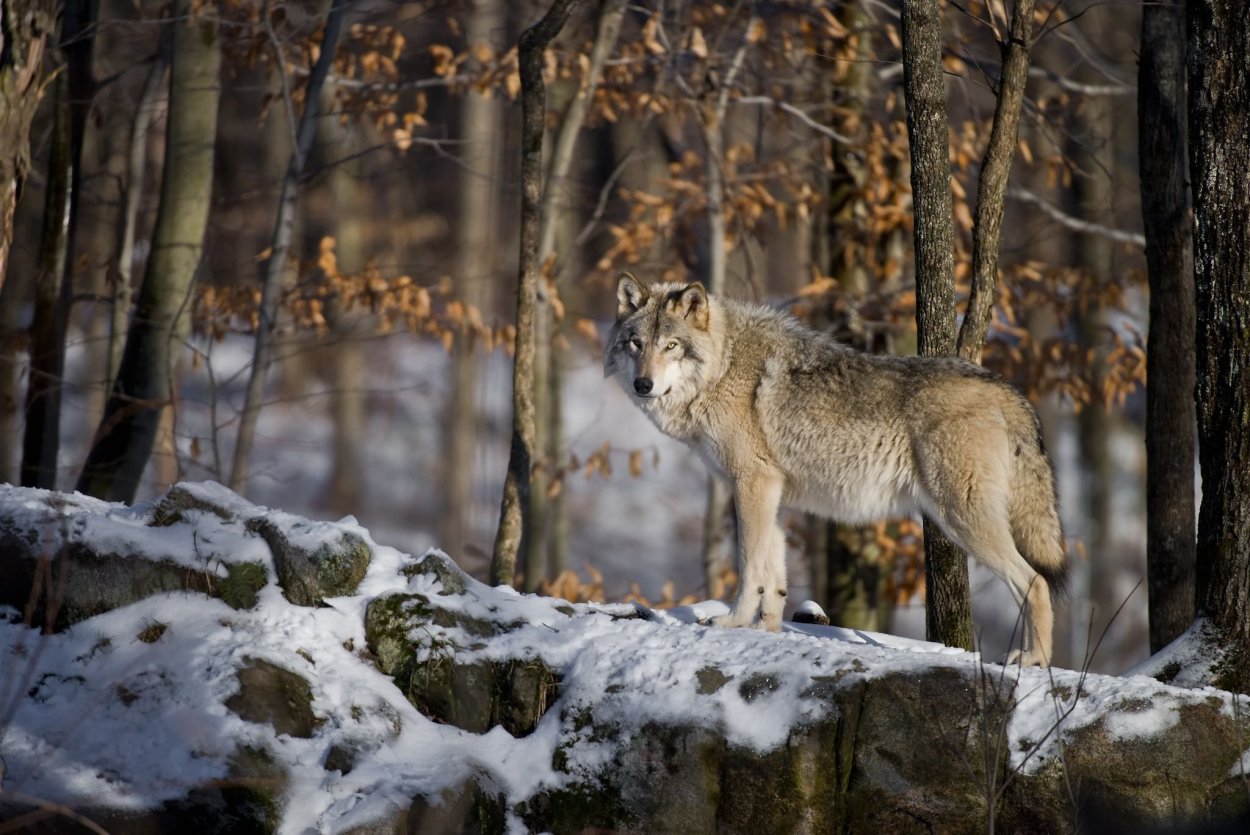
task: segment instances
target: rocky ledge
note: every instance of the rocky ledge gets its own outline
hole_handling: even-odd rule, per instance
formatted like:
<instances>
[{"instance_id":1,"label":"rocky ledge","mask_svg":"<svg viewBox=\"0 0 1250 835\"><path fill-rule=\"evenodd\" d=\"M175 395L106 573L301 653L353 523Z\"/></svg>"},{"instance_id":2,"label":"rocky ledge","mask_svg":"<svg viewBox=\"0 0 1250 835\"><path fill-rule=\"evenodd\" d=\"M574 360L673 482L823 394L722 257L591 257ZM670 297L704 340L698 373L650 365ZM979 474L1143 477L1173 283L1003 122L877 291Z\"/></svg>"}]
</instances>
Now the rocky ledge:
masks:
<instances>
[{"instance_id":1,"label":"rocky ledge","mask_svg":"<svg viewBox=\"0 0 1250 835\"><path fill-rule=\"evenodd\" d=\"M0 818L48 831L79 831L78 815L114 832L151 831L153 826L201 832L461 832L610 830L648 832L1056 832L1105 826L1121 831L1234 821L1250 808L1248 704L1220 691L1180 689L1147 678L1005 668L929 644L814 625L791 625L780 635L699 626L713 606L658 613L627 605L574 604L483 586L437 550L414 558L377 543L352 520L318 523L252 505L217 485L183 484L153 503L132 508L42 491L0 487L0 654Z\"/></svg>"}]
</instances>

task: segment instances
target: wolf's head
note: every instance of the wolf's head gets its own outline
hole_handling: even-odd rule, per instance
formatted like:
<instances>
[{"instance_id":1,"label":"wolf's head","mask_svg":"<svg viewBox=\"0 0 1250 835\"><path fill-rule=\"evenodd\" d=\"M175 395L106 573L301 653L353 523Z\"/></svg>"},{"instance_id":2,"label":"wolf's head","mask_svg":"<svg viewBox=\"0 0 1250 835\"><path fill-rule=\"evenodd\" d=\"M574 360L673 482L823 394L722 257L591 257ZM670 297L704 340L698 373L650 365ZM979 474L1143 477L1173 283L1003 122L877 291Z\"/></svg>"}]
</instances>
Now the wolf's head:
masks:
<instances>
[{"instance_id":1,"label":"wolf's head","mask_svg":"<svg viewBox=\"0 0 1250 835\"><path fill-rule=\"evenodd\" d=\"M605 377L613 377L641 405L674 395L683 400L693 396L711 346L709 296L701 283L680 284L668 283L645 286L629 273L620 275L617 291L618 306L616 321L610 335L604 361Z\"/></svg>"}]
</instances>

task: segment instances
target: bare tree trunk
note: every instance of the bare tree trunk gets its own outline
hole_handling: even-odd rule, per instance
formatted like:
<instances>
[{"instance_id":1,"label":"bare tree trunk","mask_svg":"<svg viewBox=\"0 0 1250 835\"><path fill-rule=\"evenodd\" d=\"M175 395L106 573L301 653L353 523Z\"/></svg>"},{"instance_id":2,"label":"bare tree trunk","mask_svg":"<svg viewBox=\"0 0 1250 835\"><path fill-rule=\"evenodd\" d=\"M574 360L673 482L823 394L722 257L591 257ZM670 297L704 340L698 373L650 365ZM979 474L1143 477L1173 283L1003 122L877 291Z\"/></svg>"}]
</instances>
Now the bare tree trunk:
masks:
<instances>
[{"instance_id":1,"label":"bare tree trunk","mask_svg":"<svg viewBox=\"0 0 1250 835\"><path fill-rule=\"evenodd\" d=\"M161 413L172 401L177 349L185 335L190 296L201 254L211 198L221 61L215 9L209 4L200 5L194 17L191 13L192 0L176 0L173 11L174 43L171 74L170 107L166 132L166 166L152 248L116 382L78 484L78 491L113 501L132 502L154 444Z\"/></svg>"},{"instance_id":2,"label":"bare tree trunk","mask_svg":"<svg viewBox=\"0 0 1250 835\"><path fill-rule=\"evenodd\" d=\"M552 550L557 529L562 523L557 514L565 505L558 498L550 501L547 496L550 476L562 446L561 420L552 414L558 407L561 381L554 343L557 329L547 286L540 280L536 311L535 398L535 448L540 451L540 459L534 467L526 523L525 589L534 592L552 571ZM625 10L626 0L606 0L601 7L587 70L557 129L549 162L546 189L542 200L538 260L545 268L555 249L560 197L567 193L565 182L572 163L574 150L606 61L616 44ZM557 262L550 265L550 283L554 287L563 264Z\"/></svg>"},{"instance_id":3,"label":"bare tree trunk","mask_svg":"<svg viewBox=\"0 0 1250 835\"><path fill-rule=\"evenodd\" d=\"M816 602L828 613L832 597L830 592L831 586L830 570L834 564L833 550L829 543L831 537L836 535L838 528L837 524L815 515L807 515L805 519L804 546L809 562L810 598Z\"/></svg>"},{"instance_id":4,"label":"bare tree trunk","mask_svg":"<svg viewBox=\"0 0 1250 835\"><path fill-rule=\"evenodd\" d=\"M20 477L23 486L55 489L59 441L60 389L63 384L64 349L68 314L62 283L66 277L66 268L72 173L72 147L67 77L62 75L55 82L54 122L48 165L38 270L34 288L34 314L30 329L30 358L25 412L26 416Z\"/></svg>"},{"instance_id":5,"label":"bare tree trunk","mask_svg":"<svg viewBox=\"0 0 1250 835\"><path fill-rule=\"evenodd\" d=\"M706 208L708 250L705 258L707 291L713 295L720 296L726 294L726 233L724 207L724 125L729 95L743 63L757 18L753 13L748 21L724 79L719 82L716 98L704 109L701 127L705 146L707 181ZM708 474L701 559L708 595L714 595L719 583L722 565L722 551L727 540L725 523L732 498L728 484L715 476Z\"/></svg>"},{"instance_id":6,"label":"bare tree trunk","mask_svg":"<svg viewBox=\"0 0 1250 835\"><path fill-rule=\"evenodd\" d=\"M980 362L997 288L999 252L1006 191L1018 139L1019 115L1028 78L1029 56L1033 38L1033 18L1034 0L1016 0L1013 10L1008 41L1000 45L1003 57L994 117L979 176L973 238L973 278L967 310L959 335L958 348L959 355L973 362Z\"/></svg>"},{"instance_id":7,"label":"bare tree trunk","mask_svg":"<svg viewBox=\"0 0 1250 835\"><path fill-rule=\"evenodd\" d=\"M535 434L533 401L535 314L540 267L538 256L543 188L542 155L545 112L545 88L542 71L544 49L560 33L577 0L555 0L543 18L522 33L518 50L522 109L521 174L522 190L519 273L517 289L517 324L513 386L513 436L490 572L490 581L497 585L511 584L514 578L530 484Z\"/></svg>"},{"instance_id":8,"label":"bare tree trunk","mask_svg":"<svg viewBox=\"0 0 1250 835\"><path fill-rule=\"evenodd\" d=\"M1197 412L1203 492L1198 526L1197 593L1199 611L1217 630L1225 654L1217 668L1217 685L1243 693L1250 692L1250 498L1250 368L1250 234L1250 144L1246 140L1246 127L1250 122L1250 27L1246 27L1246 0L1189 0L1186 5L1188 33L1188 111L1190 178L1193 187L1194 227L1193 245L1196 294Z\"/></svg>"},{"instance_id":9,"label":"bare tree trunk","mask_svg":"<svg viewBox=\"0 0 1250 835\"><path fill-rule=\"evenodd\" d=\"M24 328L19 300L25 297L26 276L20 281L6 280L18 200L30 166L29 132L45 89L43 58L48 38L54 35L60 3L47 0L0 0L0 447L0 481L17 482L20 476L20 444L16 441L20 424L18 413L21 396L21 373L24 363L17 336Z\"/></svg>"},{"instance_id":10,"label":"bare tree trunk","mask_svg":"<svg viewBox=\"0 0 1250 835\"><path fill-rule=\"evenodd\" d=\"M315 352L328 364L332 385L330 409L333 421L333 457L328 500L333 512L340 515L360 513L364 487L365 448L367 427L364 391L367 385L368 369L362 336L365 329L366 314L359 310L347 310L341 299L332 296L326 312L331 338L329 343ZM367 265L366 248L367 209L369 192L362 187L364 168L354 160L336 164L331 175L330 188L337 211L334 220L335 250L340 272L350 275L359 274ZM358 131L352 125L340 125L338 120L323 120L320 129L323 133L319 142L323 149L335 148L334 157L351 158L363 150ZM323 94L323 109L330 110L334 101L333 90L328 87Z\"/></svg>"},{"instance_id":11,"label":"bare tree trunk","mask_svg":"<svg viewBox=\"0 0 1250 835\"><path fill-rule=\"evenodd\" d=\"M876 631L887 628L892 608L883 602L883 557L880 547L870 539L871 529L851 526L829 524L827 545L828 563L827 575L829 606L827 610L831 623L843 627Z\"/></svg>"},{"instance_id":12,"label":"bare tree trunk","mask_svg":"<svg viewBox=\"0 0 1250 835\"><path fill-rule=\"evenodd\" d=\"M18 410L22 395L21 379L26 353L25 349L19 346L19 334L25 333L22 299L27 296L26 290L32 278L28 273L20 273L0 287L0 483L18 483L20 467L20 444L16 442L20 425Z\"/></svg>"},{"instance_id":13,"label":"bare tree trunk","mask_svg":"<svg viewBox=\"0 0 1250 835\"><path fill-rule=\"evenodd\" d=\"M1096 614L1095 635L1102 631L1119 605L1116 588L1118 568L1111 552L1112 490L1115 469L1110 447L1112 431L1111 417L1103 401L1099 387L1095 384L1091 401L1077 415L1077 437L1082 470L1081 489L1087 527L1086 542L1090 552L1088 596ZM1075 163L1073 190L1076 216L1092 220L1105 216L1109 212L1112 191L1110 179L1112 142L1110 113L1106 98L1087 101L1077 120L1079 127L1069 153ZM1075 315L1076 336L1084 354L1091 358L1088 377L1097 384L1106 377L1107 332L1106 319L1101 310L1086 306ZM1079 235L1074 238L1074 260L1081 269L1102 283L1112 274L1113 252L1110 241L1103 236Z\"/></svg>"},{"instance_id":14,"label":"bare tree trunk","mask_svg":"<svg viewBox=\"0 0 1250 835\"><path fill-rule=\"evenodd\" d=\"M535 314L535 348L533 382L534 434L534 448L536 457L531 468L531 478L525 517L523 580L524 591L537 592L549 574L549 507L547 493L550 481L549 474L554 462L549 453L551 441L550 436L552 341L554 330L552 310L540 275ZM548 179L548 194L552 181Z\"/></svg>"},{"instance_id":15,"label":"bare tree trunk","mask_svg":"<svg viewBox=\"0 0 1250 835\"><path fill-rule=\"evenodd\" d=\"M493 252L500 238L499 195L501 111L497 99L469 91L461 98L460 133L464 148L461 154L460 197L456 233L456 294L463 305L486 311L492 301L497 262ZM456 337L452 357L452 390L445 421L448 453L445 459L443 508L440 526L440 546L455 558L462 558L472 526L475 465L480 435L478 388L482 360L466 317ZM465 35L468 45L491 44L506 21L505 5L499 0L475 0L466 21Z\"/></svg>"},{"instance_id":16,"label":"bare tree trunk","mask_svg":"<svg viewBox=\"0 0 1250 835\"><path fill-rule=\"evenodd\" d=\"M130 313L133 293L133 261L139 208L144 192L148 139L149 132L156 119L160 91L168 68L168 55L162 49L162 55L150 70L134 114L127 158L127 178L124 192L122 220L118 227L117 259L112 270L112 311L108 345L108 372L110 383L116 376L121 360Z\"/></svg>"},{"instance_id":17,"label":"bare tree trunk","mask_svg":"<svg viewBox=\"0 0 1250 835\"><path fill-rule=\"evenodd\" d=\"M0 0L0 288L4 285L13 235L13 226L18 199L30 165L29 142L30 127L44 92L43 58L48 38L54 34L61 4L52 0Z\"/></svg>"},{"instance_id":18,"label":"bare tree trunk","mask_svg":"<svg viewBox=\"0 0 1250 835\"><path fill-rule=\"evenodd\" d=\"M879 587L869 587L868 578L880 579L884 574L877 562L880 550L865 548L860 526L820 521L820 539L825 549L813 562L814 583L822 589L821 601L832 623L849 628L878 629L882 620L888 621L888 608L883 605ZM862 209L861 188L865 175L864 165L853 155L832 148L827 151L833 167L828 179L827 199L822 211L817 213L820 267L823 274L834 278L845 291L860 295L869 292L870 276L860 260L837 256L837 242L855 229L857 212ZM844 80L834 88L849 98L839 111L861 112L868 95L869 69L869 39L862 33L869 20L861 1L846 4L842 13L842 23L848 30L859 33L855 63L847 68ZM830 123L829 128L836 129L839 125Z\"/></svg>"},{"instance_id":19,"label":"bare tree trunk","mask_svg":"<svg viewBox=\"0 0 1250 835\"><path fill-rule=\"evenodd\" d=\"M165 490L179 480L180 469L176 447L176 421L178 392L176 385L171 387L171 404L162 411L154 441L151 459L152 467L152 476L158 490Z\"/></svg>"},{"instance_id":20,"label":"bare tree trunk","mask_svg":"<svg viewBox=\"0 0 1250 835\"><path fill-rule=\"evenodd\" d=\"M1150 652L1157 652L1183 632L1194 618L1195 514L1194 455L1195 442L1194 291L1188 263L1189 232L1185 142L1184 9L1174 5L1145 5L1143 9L1138 91L1139 157L1142 207L1150 297L1146 403L1147 505L1147 561Z\"/></svg>"},{"instance_id":21,"label":"bare tree trunk","mask_svg":"<svg viewBox=\"0 0 1250 835\"><path fill-rule=\"evenodd\" d=\"M564 415L563 417L565 359L567 355L567 348L563 350L552 350L549 398L549 420L547 458L551 461L558 461L564 452L565 442ZM567 490L562 489L549 501L548 514L548 536L549 546L548 572L554 578L568 568L568 558L570 534L570 521L567 504ZM560 335L557 327L556 338Z\"/></svg>"},{"instance_id":22,"label":"bare tree trunk","mask_svg":"<svg viewBox=\"0 0 1250 835\"><path fill-rule=\"evenodd\" d=\"M904 0L902 7L904 86L912 164L911 179L913 196L918 352L925 357L956 354L953 258L953 209L945 87L941 59L941 22L937 0ZM970 650L974 648L967 563L967 557L946 538L935 524L926 518L924 528L926 563L926 634L929 640Z\"/></svg>"},{"instance_id":23,"label":"bare tree trunk","mask_svg":"<svg viewBox=\"0 0 1250 835\"><path fill-rule=\"evenodd\" d=\"M277 307L294 225L302 174L316 134L322 88L335 55L345 13L351 6L350 0L332 0L318 57L309 75L304 94L304 110L300 118L292 155L283 184L269 256L266 263L252 365L240 420L229 485L232 489L241 490L246 484L250 457L264 393L264 387L273 352L273 335L277 317ZM284 75L283 88L289 121L294 125L294 113ZM277 71L284 74L284 61L275 38L273 46Z\"/></svg>"},{"instance_id":24,"label":"bare tree trunk","mask_svg":"<svg viewBox=\"0 0 1250 835\"><path fill-rule=\"evenodd\" d=\"M88 0L75 0L65 5L62 36L67 65L65 84L58 83L57 132L62 148L49 162L56 185L48 194L56 199L45 212L41 276L37 284L36 314L32 334L21 479L23 486L55 489L60 441L60 419L67 331L74 289L76 231L80 224L81 170L83 142L95 86L92 74L94 4Z\"/></svg>"}]
</instances>

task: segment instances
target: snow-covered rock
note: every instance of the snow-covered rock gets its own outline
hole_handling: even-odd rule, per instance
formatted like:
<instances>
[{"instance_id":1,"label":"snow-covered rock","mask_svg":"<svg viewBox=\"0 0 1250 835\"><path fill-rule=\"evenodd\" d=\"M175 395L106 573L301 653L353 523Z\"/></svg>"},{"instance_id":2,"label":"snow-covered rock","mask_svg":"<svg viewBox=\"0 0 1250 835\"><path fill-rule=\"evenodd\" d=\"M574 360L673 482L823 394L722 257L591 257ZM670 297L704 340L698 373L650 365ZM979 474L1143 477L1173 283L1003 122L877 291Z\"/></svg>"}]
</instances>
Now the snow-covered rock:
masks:
<instances>
[{"instance_id":1,"label":"snow-covered rock","mask_svg":"<svg viewBox=\"0 0 1250 835\"><path fill-rule=\"evenodd\" d=\"M724 607L714 602L662 612L627 604L575 604L484 586L436 550L415 558L377 543L353 521L314 522L252 505L219 485L183 484L152 504L129 509L72 495L0 487L0 822L45 807L67 807L113 830L337 832L581 831L588 828L655 832L984 831L992 811L1001 832L1064 832L1092 815L1126 828L1245 814L1249 705L1217 690L1181 690L1152 680L1001 667L934 644L812 624L788 624L781 635L697 625ZM80 570L80 552L135 581L131 593L90 597L75 585L97 576ZM219 588L237 564L260 573L248 599L229 606ZM43 635L41 615L26 607L36 582L49 611L75 610ZM279 551L294 548L310 569L294 582L277 567ZM132 566L146 563L205 581L149 582ZM54 810L42 825L76 828Z\"/></svg>"}]
</instances>

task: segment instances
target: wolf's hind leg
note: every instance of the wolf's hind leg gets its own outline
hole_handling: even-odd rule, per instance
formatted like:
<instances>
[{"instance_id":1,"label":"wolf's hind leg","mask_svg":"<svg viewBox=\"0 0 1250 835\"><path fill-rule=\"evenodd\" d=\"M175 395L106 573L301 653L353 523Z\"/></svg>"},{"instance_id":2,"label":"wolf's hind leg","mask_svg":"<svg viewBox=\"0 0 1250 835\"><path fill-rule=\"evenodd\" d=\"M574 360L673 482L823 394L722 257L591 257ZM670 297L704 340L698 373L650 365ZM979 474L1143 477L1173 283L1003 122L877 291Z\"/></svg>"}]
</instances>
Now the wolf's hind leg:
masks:
<instances>
[{"instance_id":1,"label":"wolf's hind leg","mask_svg":"<svg viewBox=\"0 0 1250 835\"><path fill-rule=\"evenodd\" d=\"M1009 656L1011 663L1046 665L1050 664L1053 618L1048 584L1021 555L1012 536L1008 504L1012 455L1011 443L1002 425L990 419L972 423L953 421L946 424L928 446L918 451L926 493L925 510L956 544L1006 582L1024 619L1022 650Z\"/></svg>"},{"instance_id":2,"label":"wolf's hind leg","mask_svg":"<svg viewBox=\"0 0 1250 835\"><path fill-rule=\"evenodd\" d=\"M943 526L954 541L998 576L1007 584L1021 613L1023 621L1022 650L1011 651L1005 662L1011 664L1049 666L1052 649L1053 613L1048 584L1025 560L1016 548L1005 513L998 513L987 508L980 512L974 511L957 520L950 520Z\"/></svg>"},{"instance_id":3,"label":"wolf's hind leg","mask_svg":"<svg viewBox=\"0 0 1250 835\"><path fill-rule=\"evenodd\" d=\"M756 625L771 631L779 631L786 593L784 533L779 523L778 516L784 481L781 475L773 471L763 471L743 476L734 486L734 498L739 520L738 562L739 574L738 592L729 614L713 620L716 625L734 627Z\"/></svg>"}]
</instances>

